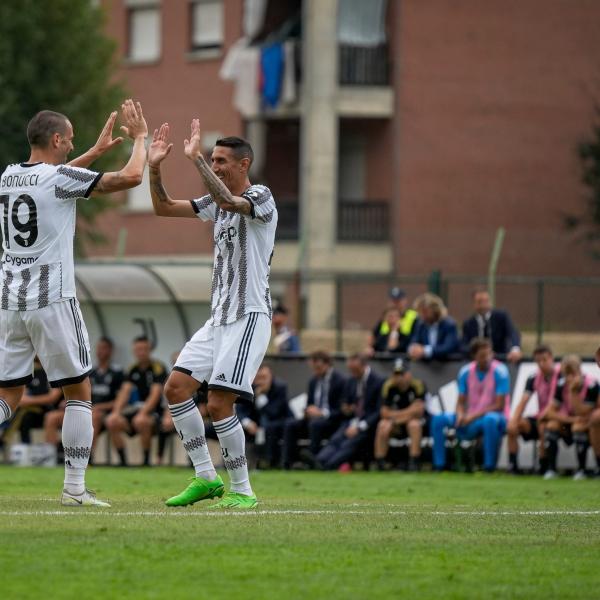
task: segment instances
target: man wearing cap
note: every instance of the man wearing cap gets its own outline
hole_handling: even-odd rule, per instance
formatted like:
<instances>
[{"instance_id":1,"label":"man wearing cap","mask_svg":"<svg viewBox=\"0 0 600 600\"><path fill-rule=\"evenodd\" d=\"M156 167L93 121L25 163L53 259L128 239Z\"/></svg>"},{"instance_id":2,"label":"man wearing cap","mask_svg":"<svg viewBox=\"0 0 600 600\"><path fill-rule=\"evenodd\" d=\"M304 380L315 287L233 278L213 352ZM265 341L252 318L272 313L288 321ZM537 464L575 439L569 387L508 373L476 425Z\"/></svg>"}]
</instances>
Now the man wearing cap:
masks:
<instances>
[{"instance_id":1,"label":"man wearing cap","mask_svg":"<svg viewBox=\"0 0 600 600\"><path fill-rule=\"evenodd\" d=\"M391 437L403 438L410 437L409 462L408 471L417 471L420 467L421 443L424 422L426 387L422 381L412 377L406 362L399 358L395 362L392 376L384 384L382 390L382 406L380 412L380 420L377 427L375 441L374 454L379 470L385 470L385 461L389 448L389 441Z\"/></svg>"},{"instance_id":2,"label":"man wearing cap","mask_svg":"<svg viewBox=\"0 0 600 600\"><path fill-rule=\"evenodd\" d=\"M406 292L398 287L390 288L388 305L382 319L376 324L371 333L366 351L371 356L376 352L406 352L411 335L418 315L416 311L410 308Z\"/></svg>"}]
</instances>

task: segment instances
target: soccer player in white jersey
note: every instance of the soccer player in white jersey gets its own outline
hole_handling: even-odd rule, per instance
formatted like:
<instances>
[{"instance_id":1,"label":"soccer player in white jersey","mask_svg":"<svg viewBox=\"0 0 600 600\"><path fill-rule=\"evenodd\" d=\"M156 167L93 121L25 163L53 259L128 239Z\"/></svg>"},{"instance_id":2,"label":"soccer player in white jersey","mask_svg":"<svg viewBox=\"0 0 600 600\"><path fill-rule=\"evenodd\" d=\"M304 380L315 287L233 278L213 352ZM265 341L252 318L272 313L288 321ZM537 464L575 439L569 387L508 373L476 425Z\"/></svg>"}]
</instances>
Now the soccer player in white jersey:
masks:
<instances>
[{"instance_id":1,"label":"soccer player in white jersey","mask_svg":"<svg viewBox=\"0 0 600 600\"><path fill-rule=\"evenodd\" d=\"M271 303L268 279L277 223L277 212L272 194L265 186L251 184L247 175L254 156L250 144L239 137L218 139L212 153L210 166L201 154L199 121L195 118L192 122L190 139L184 142L185 154L197 168L209 194L194 200L174 200L166 192L161 180L160 165L173 147L168 141L168 123L155 132L148 153L151 195L155 213L160 216L200 218L214 223L214 261L211 317L183 348L165 386L165 392L176 429L195 468L196 475L182 493L167 500L167 506L185 506L204 499L223 497L210 508L229 509L252 509L258 504L250 484L245 453L245 434L233 408L237 397L253 399L252 382L267 349L271 328ZM224 483L215 471L207 448L202 418L192 398L202 381L208 381L208 410L218 436L231 484L229 492L224 495Z\"/></svg>"},{"instance_id":2,"label":"soccer player in white jersey","mask_svg":"<svg viewBox=\"0 0 600 600\"><path fill-rule=\"evenodd\" d=\"M71 506L110 506L85 488L85 471L90 455L93 433L89 374L91 370L89 339L76 296L73 254L73 243L76 221L76 199L89 197L91 193L106 193L129 189L140 184L145 166L147 128L140 105L128 100L121 106L125 124L121 129L134 140L131 156L125 167L119 172L101 173L82 168L123 138L112 139L112 130L117 114L112 113L96 145L71 163L65 164L73 146L74 130L67 116L51 111L41 111L28 123L27 136L32 151L26 163L9 165L0 178L0 224L2 228L3 252L0 275L0 423L9 419L19 404L25 386L32 378L34 355L38 355L52 387L61 387L67 401L62 431L65 460L65 476L61 504Z\"/></svg>"}]
</instances>

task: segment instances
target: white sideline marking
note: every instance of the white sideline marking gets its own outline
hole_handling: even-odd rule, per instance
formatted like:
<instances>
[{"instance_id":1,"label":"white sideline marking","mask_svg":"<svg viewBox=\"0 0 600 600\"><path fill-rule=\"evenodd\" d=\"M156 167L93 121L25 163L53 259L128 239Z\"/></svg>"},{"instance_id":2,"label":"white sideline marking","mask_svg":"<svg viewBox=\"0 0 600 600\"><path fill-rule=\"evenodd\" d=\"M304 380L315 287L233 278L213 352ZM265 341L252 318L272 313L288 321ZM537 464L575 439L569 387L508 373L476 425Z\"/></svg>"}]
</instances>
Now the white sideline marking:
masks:
<instances>
[{"instance_id":1,"label":"white sideline marking","mask_svg":"<svg viewBox=\"0 0 600 600\"><path fill-rule=\"evenodd\" d=\"M180 517L227 516L278 515L353 515L376 516L380 515L393 516L420 515L447 516L596 516L600 515L600 510L581 510L499 511L367 511L345 510L266 510L230 511L116 511L97 509L83 510L75 507L71 510L39 511L0 511L0 516L77 516L81 514L121 517L146 517L165 516Z\"/></svg>"}]
</instances>

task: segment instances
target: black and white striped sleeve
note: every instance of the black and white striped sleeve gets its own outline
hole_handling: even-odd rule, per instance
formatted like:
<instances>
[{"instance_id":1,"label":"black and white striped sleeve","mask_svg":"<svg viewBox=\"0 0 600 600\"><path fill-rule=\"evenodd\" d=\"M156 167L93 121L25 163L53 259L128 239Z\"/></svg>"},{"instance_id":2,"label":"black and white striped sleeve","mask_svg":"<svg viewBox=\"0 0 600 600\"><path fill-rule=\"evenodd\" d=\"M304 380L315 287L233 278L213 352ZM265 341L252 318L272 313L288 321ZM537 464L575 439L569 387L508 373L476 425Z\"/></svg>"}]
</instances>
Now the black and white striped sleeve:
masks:
<instances>
[{"instance_id":1,"label":"black and white striped sleeve","mask_svg":"<svg viewBox=\"0 0 600 600\"><path fill-rule=\"evenodd\" d=\"M65 200L81 198L88 198L104 173L72 166L62 165L56 170L55 189L55 197L60 200Z\"/></svg>"},{"instance_id":2,"label":"black and white striped sleeve","mask_svg":"<svg viewBox=\"0 0 600 600\"><path fill-rule=\"evenodd\" d=\"M251 203L251 212L250 216L254 223L265 224L271 222L275 213L275 202L272 194L268 187L261 185L253 185L241 195Z\"/></svg>"},{"instance_id":3,"label":"black and white striped sleeve","mask_svg":"<svg viewBox=\"0 0 600 600\"><path fill-rule=\"evenodd\" d=\"M217 205L213 201L210 195L206 195L198 199L191 200L192 207L197 216L204 221L215 221L217 213Z\"/></svg>"}]
</instances>

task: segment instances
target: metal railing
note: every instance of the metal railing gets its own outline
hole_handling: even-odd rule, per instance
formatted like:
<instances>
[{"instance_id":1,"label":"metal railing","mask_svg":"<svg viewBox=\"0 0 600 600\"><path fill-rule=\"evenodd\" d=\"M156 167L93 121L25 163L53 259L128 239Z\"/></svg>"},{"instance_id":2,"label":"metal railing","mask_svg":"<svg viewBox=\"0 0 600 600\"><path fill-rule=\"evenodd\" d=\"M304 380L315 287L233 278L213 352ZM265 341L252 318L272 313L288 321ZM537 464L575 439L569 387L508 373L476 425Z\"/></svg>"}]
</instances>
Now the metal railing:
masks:
<instances>
[{"instance_id":1,"label":"metal railing","mask_svg":"<svg viewBox=\"0 0 600 600\"><path fill-rule=\"evenodd\" d=\"M388 45L383 45L372 47L353 46L340 44L339 49L339 85L382 86L389 85L389 66Z\"/></svg>"},{"instance_id":2,"label":"metal railing","mask_svg":"<svg viewBox=\"0 0 600 600\"><path fill-rule=\"evenodd\" d=\"M278 219L276 238L277 240L288 241L294 241L299 239L299 230L300 226L299 219L299 204L297 200L285 200L277 203Z\"/></svg>"},{"instance_id":3,"label":"metal railing","mask_svg":"<svg viewBox=\"0 0 600 600\"><path fill-rule=\"evenodd\" d=\"M390 217L389 202L384 200L340 200L338 204L337 225L337 241L354 242L385 242L389 240L389 229Z\"/></svg>"}]
</instances>

